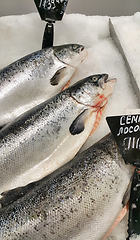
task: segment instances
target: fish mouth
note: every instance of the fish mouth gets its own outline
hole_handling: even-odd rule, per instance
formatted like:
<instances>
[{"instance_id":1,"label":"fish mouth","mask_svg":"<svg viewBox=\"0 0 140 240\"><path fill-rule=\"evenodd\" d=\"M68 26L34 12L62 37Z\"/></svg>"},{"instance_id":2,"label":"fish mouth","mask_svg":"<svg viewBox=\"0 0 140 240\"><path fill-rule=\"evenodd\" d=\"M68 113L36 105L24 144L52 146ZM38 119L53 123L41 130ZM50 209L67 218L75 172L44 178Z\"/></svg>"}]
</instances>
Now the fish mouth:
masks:
<instances>
[{"instance_id":1,"label":"fish mouth","mask_svg":"<svg viewBox=\"0 0 140 240\"><path fill-rule=\"evenodd\" d=\"M117 79L115 78L110 78L110 77L106 80L105 85L106 83L106 94L108 98L112 93L114 88L114 86L117 81Z\"/></svg>"},{"instance_id":2,"label":"fish mouth","mask_svg":"<svg viewBox=\"0 0 140 240\"><path fill-rule=\"evenodd\" d=\"M110 96L112 95L115 84L117 80L118 79L114 78L109 77L106 73L104 77L104 79L103 77L99 83L99 85L102 89L102 93L98 95L98 98L95 104L92 106L96 111L102 108L105 108L106 105Z\"/></svg>"},{"instance_id":3,"label":"fish mouth","mask_svg":"<svg viewBox=\"0 0 140 240\"><path fill-rule=\"evenodd\" d=\"M108 80L109 75L107 74L105 74L104 82L107 82Z\"/></svg>"},{"instance_id":4,"label":"fish mouth","mask_svg":"<svg viewBox=\"0 0 140 240\"><path fill-rule=\"evenodd\" d=\"M100 88L104 89L108 80L108 74L102 74L102 75L98 81L99 87L102 87Z\"/></svg>"},{"instance_id":5,"label":"fish mouth","mask_svg":"<svg viewBox=\"0 0 140 240\"><path fill-rule=\"evenodd\" d=\"M84 61L88 54L88 51L83 47L84 48L80 51L84 51L83 58L82 56L81 63Z\"/></svg>"},{"instance_id":6,"label":"fish mouth","mask_svg":"<svg viewBox=\"0 0 140 240\"><path fill-rule=\"evenodd\" d=\"M118 80L116 78L112 78L108 77L109 78L105 79L105 83L112 81L115 82Z\"/></svg>"},{"instance_id":7,"label":"fish mouth","mask_svg":"<svg viewBox=\"0 0 140 240\"><path fill-rule=\"evenodd\" d=\"M104 78L101 78L99 82L99 86L103 89L104 89L108 86L107 85L111 84L109 85L114 85L117 80L115 79L117 78L113 78L109 77L109 75L108 74L104 74Z\"/></svg>"}]
</instances>

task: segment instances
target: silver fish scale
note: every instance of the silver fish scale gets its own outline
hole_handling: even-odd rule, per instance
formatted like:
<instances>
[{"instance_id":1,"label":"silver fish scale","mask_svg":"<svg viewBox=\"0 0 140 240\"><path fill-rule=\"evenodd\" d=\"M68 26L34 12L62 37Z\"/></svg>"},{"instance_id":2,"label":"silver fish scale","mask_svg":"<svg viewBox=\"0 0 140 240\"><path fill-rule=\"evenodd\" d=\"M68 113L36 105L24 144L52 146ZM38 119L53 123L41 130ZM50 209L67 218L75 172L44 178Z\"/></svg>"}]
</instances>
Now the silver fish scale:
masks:
<instances>
[{"instance_id":1,"label":"silver fish scale","mask_svg":"<svg viewBox=\"0 0 140 240\"><path fill-rule=\"evenodd\" d=\"M75 240L86 239L91 240L95 239L100 240L114 221L116 217L115 209L117 208L116 204L121 203L122 197L127 187L127 185L124 180L128 177L125 171L120 166L120 162L116 148L112 137L108 136L99 143L73 159L73 160L44 179L29 193L21 199L0 211L0 239L23 239L38 240L36 239L47 240L69 240L67 239ZM110 214L106 220L104 217L108 212ZM114 205L113 209L109 207ZM103 231L102 228L106 228Z\"/></svg>"},{"instance_id":2,"label":"silver fish scale","mask_svg":"<svg viewBox=\"0 0 140 240\"><path fill-rule=\"evenodd\" d=\"M47 79L52 77L56 69L56 65L55 67L54 60L53 49L50 49L50 51L43 51L26 57L26 58L16 62L10 65L5 69L0 71L0 100L1 104L0 106L1 116L0 125L2 121L4 125L8 119L12 119L19 115L16 111L23 113L23 106L25 107L24 112L29 109L28 104L30 107L35 106L37 101L40 102L47 99L47 89L46 85L49 84ZM46 98L44 97L46 93Z\"/></svg>"},{"instance_id":3,"label":"silver fish scale","mask_svg":"<svg viewBox=\"0 0 140 240\"><path fill-rule=\"evenodd\" d=\"M36 74L41 76L41 77L46 75L46 74L52 66L54 63L53 47L49 49L40 51L33 53L27 56L22 58L23 59L18 60L14 63L10 64L7 68L0 71L0 84L2 88L2 84L5 85L7 81L7 84L10 84L11 81L21 82L21 80L20 78L16 78L12 79L12 77L16 74L26 74L28 78L30 78L35 79L33 78L37 75ZM46 67L47 65L47 69ZM28 68L28 72L27 70Z\"/></svg>"},{"instance_id":4,"label":"silver fish scale","mask_svg":"<svg viewBox=\"0 0 140 240\"><path fill-rule=\"evenodd\" d=\"M0 178L1 184L7 182L6 176L8 172L10 182L10 173L12 177L13 172L16 174L20 173L30 167L34 166L35 163L39 163L40 159L44 159L47 153L49 154L53 152L53 149L57 149L58 143L57 138L60 142L64 138L66 131L69 132L69 128L72 122L86 106L79 104L74 100L70 96L69 90L59 94L51 100L45 102L41 104L25 114L24 113L24 118L22 117L15 121L15 124L11 123L8 128L1 130L0 135L0 158L1 162L0 167ZM23 159L29 159L28 165L23 163Z\"/></svg>"}]
</instances>

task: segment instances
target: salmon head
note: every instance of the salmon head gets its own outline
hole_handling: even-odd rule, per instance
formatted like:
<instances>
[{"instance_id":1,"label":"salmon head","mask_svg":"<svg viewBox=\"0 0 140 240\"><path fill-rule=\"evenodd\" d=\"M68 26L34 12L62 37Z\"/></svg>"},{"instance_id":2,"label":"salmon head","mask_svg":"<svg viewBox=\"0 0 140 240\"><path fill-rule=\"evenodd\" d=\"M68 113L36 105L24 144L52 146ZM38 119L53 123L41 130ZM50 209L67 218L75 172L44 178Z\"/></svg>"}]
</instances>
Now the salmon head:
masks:
<instances>
[{"instance_id":1,"label":"salmon head","mask_svg":"<svg viewBox=\"0 0 140 240\"><path fill-rule=\"evenodd\" d=\"M96 109L104 107L106 104L110 95L112 94L114 88L115 82L116 84L116 79L110 79L108 78L108 74L100 74L96 75L93 75L81 80L79 83L79 85L73 85L72 97L78 102L87 106L90 106Z\"/></svg>"},{"instance_id":2,"label":"salmon head","mask_svg":"<svg viewBox=\"0 0 140 240\"><path fill-rule=\"evenodd\" d=\"M58 46L57 46L53 48L54 50L54 54L58 59L58 60L63 62L64 63L75 67L82 61L83 61L87 54L87 50L85 49L83 45L75 44L64 44L66 45Z\"/></svg>"}]
</instances>

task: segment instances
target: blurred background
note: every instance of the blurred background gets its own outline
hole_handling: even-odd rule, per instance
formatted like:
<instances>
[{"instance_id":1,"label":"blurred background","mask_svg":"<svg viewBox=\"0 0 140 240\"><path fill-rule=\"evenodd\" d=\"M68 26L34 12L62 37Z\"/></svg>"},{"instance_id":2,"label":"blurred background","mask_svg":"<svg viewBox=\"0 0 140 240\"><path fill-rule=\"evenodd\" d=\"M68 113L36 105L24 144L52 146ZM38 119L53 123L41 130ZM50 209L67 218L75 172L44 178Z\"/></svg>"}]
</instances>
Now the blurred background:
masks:
<instances>
[{"instance_id":1,"label":"blurred background","mask_svg":"<svg viewBox=\"0 0 140 240\"><path fill-rule=\"evenodd\" d=\"M136 12L140 11L140 0L69 0L66 11L66 13L80 13L88 15L104 15L113 16L132 15ZM11 15L24 14L34 12L38 11L37 10L33 0L0 0L0 16Z\"/></svg>"}]
</instances>

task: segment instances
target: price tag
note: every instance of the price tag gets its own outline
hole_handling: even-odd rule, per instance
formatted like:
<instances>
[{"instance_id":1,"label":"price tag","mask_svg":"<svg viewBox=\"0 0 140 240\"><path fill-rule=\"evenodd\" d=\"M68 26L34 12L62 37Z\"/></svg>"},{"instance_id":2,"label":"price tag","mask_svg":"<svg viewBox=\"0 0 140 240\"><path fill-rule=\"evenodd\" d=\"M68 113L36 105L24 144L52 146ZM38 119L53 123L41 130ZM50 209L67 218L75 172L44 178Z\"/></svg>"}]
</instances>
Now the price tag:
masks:
<instances>
[{"instance_id":1,"label":"price tag","mask_svg":"<svg viewBox=\"0 0 140 240\"><path fill-rule=\"evenodd\" d=\"M62 18L66 8L68 1L69 0L34 0L35 3L40 15L41 19L47 21L60 21Z\"/></svg>"},{"instance_id":2,"label":"price tag","mask_svg":"<svg viewBox=\"0 0 140 240\"><path fill-rule=\"evenodd\" d=\"M140 116L139 114L137 115L127 115L108 117L106 118L107 122L114 137L117 144L119 150L126 164L129 163L137 167L140 167Z\"/></svg>"}]
</instances>

